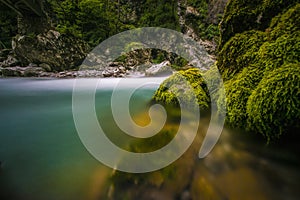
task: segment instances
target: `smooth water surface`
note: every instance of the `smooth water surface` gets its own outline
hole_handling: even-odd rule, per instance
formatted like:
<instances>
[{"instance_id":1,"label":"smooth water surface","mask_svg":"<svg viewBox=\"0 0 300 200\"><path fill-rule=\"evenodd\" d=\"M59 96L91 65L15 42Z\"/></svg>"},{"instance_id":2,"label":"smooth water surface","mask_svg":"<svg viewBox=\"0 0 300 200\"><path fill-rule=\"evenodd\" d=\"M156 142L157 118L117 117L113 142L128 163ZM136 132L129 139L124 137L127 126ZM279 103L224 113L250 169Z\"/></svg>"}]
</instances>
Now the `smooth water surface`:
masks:
<instances>
[{"instance_id":1,"label":"smooth water surface","mask_svg":"<svg viewBox=\"0 0 300 200\"><path fill-rule=\"evenodd\" d=\"M70 199L74 200L93 199L105 199L108 179L112 170L103 165L92 157L82 144L76 131L72 114L72 92L74 79L66 79L55 80L47 79L17 79L0 79L0 159L1 163L0 176L0 199L42 200L65 200ZM300 193L298 189L300 185L299 156L292 148L281 149L276 147L268 147L260 140L225 129L217 145L207 158L197 161L193 168L193 174L185 178L184 173L175 175L188 180L187 196L197 199L279 199L299 199ZM119 129L114 121L111 113L110 102L111 94L117 79L104 79L98 88L95 97L97 114L100 122L110 139L120 146L125 145L126 138ZM133 114L146 113L150 99L159 85L151 85L137 91L131 99L130 108ZM124 81L117 93L122 103L122 94L126 93L129 86L142 81L157 82L162 82L165 78L131 78ZM166 196L170 193L178 192L169 188L163 192L165 183L159 190ZM183 181L177 181L171 185L180 185ZM297 147L298 141L293 141L293 145ZM206 126L207 120L201 125ZM184 162L194 162L186 159ZM134 190L134 186L128 190ZM146 192L144 196L150 196Z\"/></svg>"},{"instance_id":2,"label":"smooth water surface","mask_svg":"<svg viewBox=\"0 0 300 200\"><path fill-rule=\"evenodd\" d=\"M62 80L40 79L0 79L0 160L2 164L0 172L0 199L70 199L74 200L79 199L93 199L101 189L101 180L109 170L101 164L90 155L82 144L75 129L72 113L72 95L73 85L75 80L67 79ZM116 79L106 79L101 82L101 89L97 89L96 100L97 100L96 107L97 111L102 114L103 123L106 128L110 128L111 138L116 131L110 112L110 102L111 92ZM137 91L136 98L132 98L133 104L136 110L146 106L158 85L153 85L142 91ZM160 82L165 78L154 78L153 80ZM131 84L142 79L130 79ZM126 84L123 89L126 91Z\"/></svg>"}]
</instances>

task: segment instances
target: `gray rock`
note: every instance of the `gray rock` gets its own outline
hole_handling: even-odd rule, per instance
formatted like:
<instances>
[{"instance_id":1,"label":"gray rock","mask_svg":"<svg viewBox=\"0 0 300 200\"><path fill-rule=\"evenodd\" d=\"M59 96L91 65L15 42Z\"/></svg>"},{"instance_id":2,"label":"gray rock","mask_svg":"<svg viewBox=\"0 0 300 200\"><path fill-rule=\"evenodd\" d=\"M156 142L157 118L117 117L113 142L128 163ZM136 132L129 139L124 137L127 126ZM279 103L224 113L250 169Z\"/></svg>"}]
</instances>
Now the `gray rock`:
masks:
<instances>
[{"instance_id":1,"label":"gray rock","mask_svg":"<svg viewBox=\"0 0 300 200\"><path fill-rule=\"evenodd\" d=\"M169 75L173 73L173 69L171 67L171 63L169 61L165 61L159 64L154 65L145 71L145 75L148 76L156 76L165 75Z\"/></svg>"},{"instance_id":2,"label":"gray rock","mask_svg":"<svg viewBox=\"0 0 300 200\"><path fill-rule=\"evenodd\" d=\"M26 77L39 77L42 72L44 72L44 69L40 67L30 67L32 66L24 68L24 71L23 76Z\"/></svg>"},{"instance_id":3,"label":"gray rock","mask_svg":"<svg viewBox=\"0 0 300 200\"><path fill-rule=\"evenodd\" d=\"M10 67L20 65L20 63L14 56L10 55L8 55L8 57L4 61L0 63L0 67L6 68L4 67Z\"/></svg>"},{"instance_id":4,"label":"gray rock","mask_svg":"<svg viewBox=\"0 0 300 200\"><path fill-rule=\"evenodd\" d=\"M43 68L45 71L50 72L52 71L51 66L45 63L41 63L43 64L39 64L39 67Z\"/></svg>"},{"instance_id":5,"label":"gray rock","mask_svg":"<svg viewBox=\"0 0 300 200\"><path fill-rule=\"evenodd\" d=\"M87 54L89 50L88 45L81 40L70 36L62 35L58 32L53 30L49 30L48 32L32 37L33 36L16 36L13 40L13 50L17 57L21 62L24 67L30 63L45 64L51 66L51 70L56 71L61 71L75 68L81 64Z\"/></svg>"},{"instance_id":6,"label":"gray rock","mask_svg":"<svg viewBox=\"0 0 300 200\"><path fill-rule=\"evenodd\" d=\"M2 76L9 77L16 77L23 76L23 71L24 70L20 69L20 67L9 67L5 68L2 68L1 73L2 71Z\"/></svg>"}]
</instances>

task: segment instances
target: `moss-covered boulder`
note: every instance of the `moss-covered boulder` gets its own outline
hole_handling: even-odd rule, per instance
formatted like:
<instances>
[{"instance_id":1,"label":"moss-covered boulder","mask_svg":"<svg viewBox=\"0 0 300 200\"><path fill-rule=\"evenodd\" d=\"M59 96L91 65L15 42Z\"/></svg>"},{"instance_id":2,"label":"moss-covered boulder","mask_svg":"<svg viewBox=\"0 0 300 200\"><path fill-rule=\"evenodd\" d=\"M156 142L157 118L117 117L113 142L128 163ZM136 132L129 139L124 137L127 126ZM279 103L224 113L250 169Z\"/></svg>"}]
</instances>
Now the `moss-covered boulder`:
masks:
<instances>
[{"instance_id":1,"label":"moss-covered boulder","mask_svg":"<svg viewBox=\"0 0 300 200\"><path fill-rule=\"evenodd\" d=\"M272 19L270 26L266 31L268 34L270 40L275 39L282 35L286 34L290 34L300 30L299 24L300 12L300 5L299 0L297 5L296 3L296 5L285 12L284 13L277 16Z\"/></svg>"},{"instance_id":2,"label":"moss-covered boulder","mask_svg":"<svg viewBox=\"0 0 300 200\"><path fill-rule=\"evenodd\" d=\"M292 124L282 121L280 116L276 113L281 113L282 106L273 99L277 93L283 95L279 101L286 102L290 101L288 96L284 96L284 90L299 90L295 78L280 79L281 76L289 77L293 71L295 76L300 76L299 72L293 68L299 68L300 54L300 27L297 22L300 17L300 3L273 18L270 26L265 32L253 30L237 34L230 39L224 46L220 52L217 65L225 82L226 95L219 96L219 104L218 106L221 111L224 106L222 103L225 98L227 110L227 123L233 127L246 128L251 131L258 132L270 139L277 137L283 133L287 133ZM275 87L273 81L282 81L281 86ZM276 73L281 74L275 78ZM264 106L269 106L274 110L267 110L271 108ZM285 116L286 120L291 118ZM295 106L299 107L299 102ZM259 99L258 95L262 95ZM297 116L293 116L296 120ZM270 102L265 104L264 102Z\"/></svg>"},{"instance_id":3,"label":"moss-covered boulder","mask_svg":"<svg viewBox=\"0 0 300 200\"><path fill-rule=\"evenodd\" d=\"M237 34L228 41L224 46L220 52L218 58L218 67L223 76L224 80L228 80L235 76L239 72L244 68L249 66L250 64L259 61L257 60L258 56L257 53L260 47L265 41L265 32L252 30L239 34Z\"/></svg>"},{"instance_id":4,"label":"moss-covered boulder","mask_svg":"<svg viewBox=\"0 0 300 200\"><path fill-rule=\"evenodd\" d=\"M164 82L156 93L154 99L167 104L178 104L175 97L179 94L185 96L188 103L189 95L184 87L175 85L182 82L182 77L186 77L193 87L198 100L199 108L208 108L211 103L216 102L220 113L225 114L227 123L232 127L246 129L252 132L260 133L270 140L278 137L283 134L287 135L295 129L300 128L297 124L300 120L299 114L300 106L299 85L300 69L299 65L300 61L300 26L299 22L300 16L300 3L297 1L279 1L281 0L268 1L231 0L227 6L221 27L226 28L223 30L223 44L216 63L217 68L212 68L206 72L201 72L194 69L190 71L181 72L172 76ZM225 93L212 93L213 89L209 89L208 85L212 85L216 90L220 85L219 79L213 77L220 72L224 81Z\"/></svg>"},{"instance_id":5,"label":"moss-covered boulder","mask_svg":"<svg viewBox=\"0 0 300 200\"><path fill-rule=\"evenodd\" d=\"M221 95L218 101L218 106L219 110L224 112L223 107L224 109L223 100L225 98L227 113L227 117L226 119L230 126L241 128L246 128L247 116L246 107L248 99L251 94L256 87L263 75L260 69L253 66L249 66L251 67L244 68L242 72L237 75L236 77L231 80L226 82L224 86L225 88L225 95Z\"/></svg>"},{"instance_id":6,"label":"moss-covered boulder","mask_svg":"<svg viewBox=\"0 0 300 200\"><path fill-rule=\"evenodd\" d=\"M195 68L192 68L185 71L180 71L174 74L169 78L164 81L154 95L153 100L164 104L168 104L176 106L179 106L179 102L177 98L179 97L183 98L182 102L184 107L189 109L193 109L194 104L195 106L195 101L194 97L197 97L197 102L200 108L201 109L205 109L209 108L210 103L210 99L208 94L208 90L204 79L201 74L199 69ZM190 86L192 89L191 91Z\"/></svg>"},{"instance_id":7,"label":"moss-covered boulder","mask_svg":"<svg viewBox=\"0 0 300 200\"><path fill-rule=\"evenodd\" d=\"M249 116L248 121L248 125L249 129L261 133L269 139L277 138L281 135L295 128L300 128L299 122L300 118L300 63L296 64L287 64L267 74L261 81L249 98L247 105L247 112Z\"/></svg>"},{"instance_id":8,"label":"moss-covered boulder","mask_svg":"<svg viewBox=\"0 0 300 200\"><path fill-rule=\"evenodd\" d=\"M239 33L250 30L259 30L263 31L268 28L273 17L274 17L291 7L298 3L298 0L267 0L263 1L259 0L230 0L226 6L224 15L222 20L220 24L220 31L221 33L220 50L227 41L236 34Z\"/></svg>"}]
</instances>

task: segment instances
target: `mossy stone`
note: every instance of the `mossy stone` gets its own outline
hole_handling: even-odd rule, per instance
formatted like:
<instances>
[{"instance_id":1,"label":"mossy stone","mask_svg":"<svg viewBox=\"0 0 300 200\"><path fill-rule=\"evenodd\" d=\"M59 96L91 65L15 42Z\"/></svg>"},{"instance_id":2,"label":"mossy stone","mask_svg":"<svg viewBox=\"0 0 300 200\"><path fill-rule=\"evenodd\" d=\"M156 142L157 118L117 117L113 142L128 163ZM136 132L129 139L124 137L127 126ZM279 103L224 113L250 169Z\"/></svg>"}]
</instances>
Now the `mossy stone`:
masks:
<instances>
[{"instance_id":1,"label":"mossy stone","mask_svg":"<svg viewBox=\"0 0 300 200\"><path fill-rule=\"evenodd\" d=\"M287 64L268 73L261 81L249 98L247 105L247 112L249 117L248 124L249 129L261 133L270 140L278 137L294 128L300 128L299 122L300 120L300 64Z\"/></svg>"},{"instance_id":2,"label":"mossy stone","mask_svg":"<svg viewBox=\"0 0 300 200\"><path fill-rule=\"evenodd\" d=\"M210 99L208 95L208 90L204 79L201 74L199 69L195 68L192 68L185 71L180 71L174 74L163 82L158 89L154 95L153 100L160 102L164 104L170 104L175 106L179 106L179 102L177 98L181 96L183 105L186 109L194 109L195 101L194 97L196 97L196 103L199 105L200 109L205 109L209 108L210 103ZM193 88L190 91L188 84Z\"/></svg>"},{"instance_id":3,"label":"mossy stone","mask_svg":"<svg viewBox=\"0 0 300 200\"><path fill-rule=\"evenodd\" d=\"M240 34L237 34L229 40L220 52L218 58L217 64L219 69L223 76L223 80L228 80L235 76L239 72L244 68L249 66L252 63L258 62L258 57L257 53L260 47L265 41L265 33L260 31L251 30Z\"/></svg>"},{"instance_id":4,"label":"mossy stone","mask_svg":"<svg viewBox=\"0 0 300 200\"><path fill-rule=\"evenodd\" d=\"M247 122L247 118L246 107L248 99L251 94L256 87L263 75L260 69L254 66L250 66L243 69L243 71L237 75L234 79L226 82L224 86L225 90L226 98L223 94L218 101L218 106L219 110L224 112L223 107L225 106L220 102L225 98L226 105L227 111L227 115L226 119L228 124L234 127L242 128L246 128L245 126Z\"/></svg>"},{"instance_id":5,"label":"mossy stone","mask_svg":"<svg viewBox=\"0 0 300 200\"><path fill-rule=\"evenodd\" d=\"M252 29L264 31L265 29L269 27L272 18L298 3L298 0L267 0L263 1L259 0L231 0L227 4L223 18L220 24L221 39L220 42L219 49L222 49L223 47L235 34L244 32Z\"/></svg>"}]
</instances>

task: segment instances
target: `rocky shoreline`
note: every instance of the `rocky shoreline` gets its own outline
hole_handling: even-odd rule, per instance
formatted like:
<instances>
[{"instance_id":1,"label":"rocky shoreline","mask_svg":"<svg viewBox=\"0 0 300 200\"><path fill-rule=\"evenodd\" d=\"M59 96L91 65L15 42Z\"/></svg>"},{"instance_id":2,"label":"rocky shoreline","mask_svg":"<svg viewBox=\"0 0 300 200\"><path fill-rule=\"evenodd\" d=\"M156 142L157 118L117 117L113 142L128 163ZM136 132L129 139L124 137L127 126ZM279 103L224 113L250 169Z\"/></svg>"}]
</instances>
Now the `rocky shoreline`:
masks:
<instances>
[{"instance_id":1,"label":"rocky shoreline","mask_svg":"<svg viewBox=\"0 0 300 200\"><path fill-rule=\"evenodd\" d=\"M0 50L0 77L39 77L62 78L89 77L132 77L155 76L164 76L169 75L178 70L184 70L193 67L197 67L203 69L208 69L207 67L214 63L215 59L214 55L205 53L203 57L203 64L200 66L195 66L173 53L154 49L139 49L131 51L129 53L122 55L115 61L107 63L103 63L101 56L92 53L88 53L90 49L85 43L74 38L65 36L53 30L51 30L46 33L38 35L34 37L24 36L17 36L13 40L12 45L13 49L4 49ZM198 41L199 45L204 47L204 51L208 51L207 46Z\"/></svg>"},{"instance_id":2,"label":"rocky shoreline","mask_svg":"<svg viewBox=\"0 0 300 200\"><path fill-rule=\"evenodd\" d=\"M117 78L132 77L158 76L171 75L175 70L171 68L170 61L163 61L162 63L156 64L145 64L133 67L124 67L122 63L114 62L109 64L109 66L102 69L92 69L66 70L58 72L52 72L46 71L44 67L40 65L32 64L32 63L25 67L18 66L0 67L0 77L4 78L5 77L38 77L61 78L77 78L75 77L90 78L95 77L100 78L113 77Z\"/></svg>"}]
</instances>

